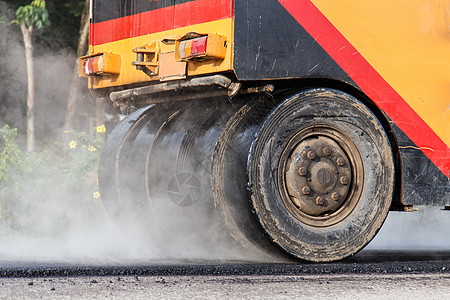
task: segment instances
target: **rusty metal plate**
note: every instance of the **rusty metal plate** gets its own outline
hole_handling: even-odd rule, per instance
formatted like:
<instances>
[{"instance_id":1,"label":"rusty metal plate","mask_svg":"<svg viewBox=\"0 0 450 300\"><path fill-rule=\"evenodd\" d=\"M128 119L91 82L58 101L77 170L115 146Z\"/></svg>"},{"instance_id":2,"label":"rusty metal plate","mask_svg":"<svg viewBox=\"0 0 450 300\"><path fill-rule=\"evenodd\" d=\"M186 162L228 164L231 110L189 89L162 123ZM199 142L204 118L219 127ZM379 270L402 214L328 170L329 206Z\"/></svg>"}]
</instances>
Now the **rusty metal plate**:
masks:
<instances>
[{"instance_id":1,"label":"rusty metal plate","mask_svg":"<svg viewBox=\"0 0 450 300\"><path fill-rule=\"evenodd\" d=\"M172 52L162 53L160 55L160 64L159 73L160 81L167 81L171 80L184 79L186 78L187 62L177 61L175 59L175 53L173 50Z\"/></svg>"}]
</instances>

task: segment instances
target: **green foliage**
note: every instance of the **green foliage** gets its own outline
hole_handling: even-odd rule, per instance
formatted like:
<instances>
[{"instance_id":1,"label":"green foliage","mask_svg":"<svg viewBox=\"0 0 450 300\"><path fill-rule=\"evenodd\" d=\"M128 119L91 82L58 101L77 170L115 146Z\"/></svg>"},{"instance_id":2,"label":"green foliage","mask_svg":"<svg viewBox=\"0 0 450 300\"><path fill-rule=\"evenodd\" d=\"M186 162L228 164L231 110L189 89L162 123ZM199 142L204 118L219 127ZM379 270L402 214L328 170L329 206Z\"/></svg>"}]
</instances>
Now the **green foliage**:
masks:
<instances>
[{"instance_id":1,"label":"green foliage","mask_svg":"<svg viewBox=\"0 0 450 300\"><path fill-rule=\"evenodd\" d=\"M28 5L22 6L17 9L16 14L16 19L11 22L19 25L24 24L27 28L34 27L41 29L50 25L49 17L48 12L45 5L45 0L34 0Z\"/></svg>"},{"instance_id":2,"label":"green foliage","mask_svg":"<svg viewBox=\"0 0 450 300\"><path fill-rule=\"evenodd\" d=\"M67 0L65 1L46 1L46 6L51 24L45 31L40 34L39 39L34 39L35 46L43 47L42 51L48 51L50 44L52 49L70 48L76 50L77 46L77 42L79 35L80 17L83 11L84 4L85 0ZM0 0L0 4L4 2L4 6L10 7L14 12L21 6L28 4L32 0Z\"/></svg>"},{"instance_id":3,"label":"green foliage","mask_svg":"<svg viewBox=\"0 0 450 300\"><path fill-rule=\"evenodd\" d=\"M0 132L0 232L15 231L32 234L64 234L64 229L76 223L87 219L94 222L100 213L104 214L98 191L97 172L99 157L104 141L104 132L97 132L94 137L84 133L67 133L73 141L69 143L55 143L56 150L37 153L22 152L16 142L17 130L4 125Z\"/></svg>"},{"instance_id":4,"label":"green foliage","mask_svg":"<svg viewBox=\"0 0 450 300\"><path fill-rule=\"evenodd\" d=\"M69 15L73 16L76 18L80 18L82 14L84 3L84 1L68 1L64 3L64 7Z\"/></svg>"},{"instance_id":5,"label":"green foliage","mask_svg":"<svg viewBox=\"0 0 450 300\"><path fill-rule=\"evenodd\" d=\"M73 138L71 142L63 148L68 149L66 153L69 163L70 164L65 165L66 181L64 185L70 189L75 193L79 193L83 197L95 197L93 189L97 190L97 176L98 162L100 157L100 153L104 143L104 133L98 133L93 137L83 131L82 133L72 134ZM86 184L96 188L86 190ZM85 181L79 180L84 177Z\"/></svg>"},{"instance_id":6,"label":"green foliage","mask_svg":"<svg viewBox=\"0 0 450 300\"><path fill-rule=\"evenodd\" d=\"M2 24L6 23L7 19L6 16L0 13L0 24Z\"/></svg>"},{"instance_id":7,"label":"green foliage","mask_svg":"<svg viewBox=\"0 0 450 300\"><path fill-rule=\"evenodd\" d=\"M16 142L17 132L17 128L11 129L7 124L0 130L0 137L3 143L3 148L0 154L0 182L8 181L8 176L14 176L18 171L23 170L26 164L26 159Z\"/></svg>"}]
</instances>

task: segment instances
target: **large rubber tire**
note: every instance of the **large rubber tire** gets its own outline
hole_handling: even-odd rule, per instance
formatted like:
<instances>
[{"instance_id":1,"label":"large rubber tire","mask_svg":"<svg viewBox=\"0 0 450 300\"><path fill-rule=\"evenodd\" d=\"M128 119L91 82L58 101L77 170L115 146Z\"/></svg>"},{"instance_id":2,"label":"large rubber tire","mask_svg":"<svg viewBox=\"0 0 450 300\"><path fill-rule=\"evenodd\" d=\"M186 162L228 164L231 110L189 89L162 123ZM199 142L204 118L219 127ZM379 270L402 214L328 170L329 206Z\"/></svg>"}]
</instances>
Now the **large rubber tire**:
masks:
<instances>
[{"instance_id":1,"label":"large rubber tire","mask_svg":"<svg viewBox=\"0 0 450 300\"><path fill-rule=\"evenodd\" d=\"M123 186L120 182L123 177L123 163L127 161L133 144L137 136L151 116L155 109L154 105L137 110L128 116L116 126L108 137L101 155L99 166L99 187L104 205L109 215L115 222L126 223L128 218L135 219L134 212L139 211L130 201L131 197L124 198L124 192L120 190Z\"/></svg>"},{"instance_id":2,"label":"large rubber tire","mask_svg":"<svg viewBox=\"0 0 450 300\"><path fill-rule=\"evenodd\" d=\"M273 244L264 237L264 233L257 219L253 213L249 201L249 193L247 187L247 179L246 170L248 155L253 137L262 121L276 104L276 100L264 95L246 95L239 98L240 103L244 103L227 122L222 130L215 146L213 158L211 179L212 191L215 205L219 210L229 233L239 244L253 253L255 257L263 257L268 260L267 254L274 256L280 256L280 251Z\"/></svg>"},{"instance_id":3,"label":"large rubber tire","mask_svg":"<svg viewBox=\"0 0 450 300\"><path fill-rule=\"evenodd\" d=\"M339 260L354 254L371 241L382 225L388 213L393 196L394 180L394 164L392 150L386 133L375 115L362 103L352 96L336 90L320 88L298 92L283 101L271 111L260 127L252 143L247 169L252 206L262 226L269 238L288 253L304 260L322 262Z\"/></svg>"},{"instance_id":4,"label":"large rubber tire","mask_svg":"<svg viewBox=\"0 0 450 300\"><path fill-rule=\"evenodd\" d=\"M212 98L203 102L197 101L184 105L153 105L139 110L131 114L115 127L107 140L100 162L99 181L100 189L105 207L115 223L128 234L132 234L156 244L166 254L181 247L190 248L194 245L218 240L216 233L225 231L212 201L210 177L213 149L221 130L228 119L238 107L233 106L224 98Z\"/></svg>"},{"instance_id":5,"label":"large rubber tire","mask_svg":"<svg viewBox=\"0 0 450 300\"><path fill-rule=\"evenodd\" d=\"M221 129L231 113L227 103L218 99L211 98L204 102L193 102L178 113L172 115L158 128L153 142L147 145L148 152L145 164L145 185L148 201L152 207L153 217L159 228L164 231L167 239L172 239L181 248L194 241L199 244L210 242L216 229L221 223L214 206L212 199L210 178L212 155L214 146Z\"/></svg>"}]
</instances>

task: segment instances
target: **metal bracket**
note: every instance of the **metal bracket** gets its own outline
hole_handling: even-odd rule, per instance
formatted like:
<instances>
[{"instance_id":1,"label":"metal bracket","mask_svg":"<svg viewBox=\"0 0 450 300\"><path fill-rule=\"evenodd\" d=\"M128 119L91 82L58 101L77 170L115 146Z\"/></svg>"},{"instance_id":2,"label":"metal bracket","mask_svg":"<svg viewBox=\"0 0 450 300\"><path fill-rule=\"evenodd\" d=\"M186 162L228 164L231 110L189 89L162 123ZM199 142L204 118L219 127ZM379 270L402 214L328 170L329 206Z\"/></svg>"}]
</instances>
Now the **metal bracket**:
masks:
<instances>
[{"instance_id":1,"label":"metal bracket","mask_svg":"<svg viewBox=\"0 0 450 300\"><path fill-rule=\"evenodd\" d=\"M159 56L160 51L159 42L155 41L140 47L133 49L133 52L137 54L136 61L131 63L136 67L137 70L141 70L149 76L154 76L158 75L159 71L159 64L160 54Z\"/></svg>"}]
</instances>

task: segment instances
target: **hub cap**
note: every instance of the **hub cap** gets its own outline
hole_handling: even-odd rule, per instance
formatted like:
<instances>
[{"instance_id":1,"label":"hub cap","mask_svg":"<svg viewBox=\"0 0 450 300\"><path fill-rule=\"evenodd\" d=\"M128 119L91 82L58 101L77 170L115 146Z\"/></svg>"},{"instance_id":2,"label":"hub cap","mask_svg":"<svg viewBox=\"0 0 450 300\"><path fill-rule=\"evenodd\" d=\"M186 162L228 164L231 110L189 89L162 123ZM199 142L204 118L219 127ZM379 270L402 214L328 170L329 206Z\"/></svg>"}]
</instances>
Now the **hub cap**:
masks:
<instances>
[{"instance_id":1,"label":"hub cap","mask_svg":"<svg viewBox=\"0 0 450 300\"><path fill-rule=\"evenodd\" d=\"M279 172L278 176L280 193L287 208L296 218L307 224L315 226L329 226L342 220L352 211L359 199L360 191L358 187L362 181L362 161L354 144L344 135L336 129L326 126L320 126L301 131L290 140L280 159Z\"/></svg>"}]
</instances>

